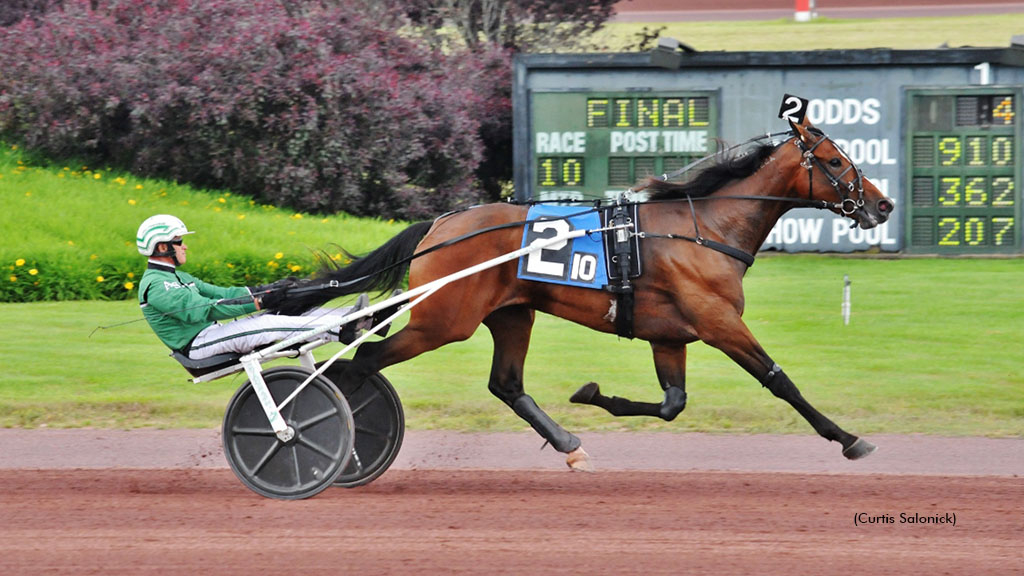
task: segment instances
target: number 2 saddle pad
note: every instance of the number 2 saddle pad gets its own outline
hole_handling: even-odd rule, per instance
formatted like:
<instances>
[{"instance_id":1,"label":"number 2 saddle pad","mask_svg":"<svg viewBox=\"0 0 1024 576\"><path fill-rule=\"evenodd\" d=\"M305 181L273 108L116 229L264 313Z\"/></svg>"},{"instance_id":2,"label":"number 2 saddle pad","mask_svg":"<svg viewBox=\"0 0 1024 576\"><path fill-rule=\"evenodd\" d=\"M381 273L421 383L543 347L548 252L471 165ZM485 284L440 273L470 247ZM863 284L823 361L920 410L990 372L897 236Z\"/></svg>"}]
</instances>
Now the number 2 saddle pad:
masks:
<instances>
[{"instance_id":1,"label":"number 2 saddle pad","mask_svg":"<svg viewBox=\"0 0 1024 576\"><path fill-rule=\"evenodd\" d=\"M522 279L597 289L603 289L608 283L608 269L601 231L564 241L522 256L519 261L518 277ZM526 247L539 240L545 240L580 229L599 229L602 225L600 214L595 209L583 207L537 204L529 208L521 247Z\"/></svg>"}]
</instances>

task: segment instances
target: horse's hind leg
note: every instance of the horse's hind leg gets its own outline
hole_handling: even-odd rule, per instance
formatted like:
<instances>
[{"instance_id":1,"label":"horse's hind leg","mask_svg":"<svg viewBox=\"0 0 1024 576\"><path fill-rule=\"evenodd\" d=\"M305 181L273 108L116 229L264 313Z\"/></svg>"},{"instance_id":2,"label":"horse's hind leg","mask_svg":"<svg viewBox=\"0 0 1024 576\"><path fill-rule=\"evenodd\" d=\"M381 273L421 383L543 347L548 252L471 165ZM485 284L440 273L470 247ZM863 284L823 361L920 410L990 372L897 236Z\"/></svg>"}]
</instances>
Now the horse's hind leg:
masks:
<instances>
[{"instance_id":1,"label":"horse's hind leg","mask_svg":"<svg viewBox=\"0 0 1024 576\"><path fill-rule=\"evenodd\" d=\"M686 347L682 344L673 344L652 343L657 376L666 396L661 403L639 402L616 396L607 397L601 394L598 383L591 382L583 386L570 398L570 402L593 405L603 408L615 416L651 416L658 417L671 422L686 406L685 379Z\"/></svg>"},{"instance_id":2,"label":"horse's hind leg","mask_svg":"<svg viewBox=\"0 0 1024 576\"><path fill-rule=\"evenodd\" d=\"M822 437L832 441L840 442L843 447L843 456L852 460L864 457L875 451L876 446L845 431L818 411L805 399L791 380L767 354L759 344L739 317L735 314L734 318L720 317L714 336L702 335L704 341L722 351L756 378L777 397L786 401L796 409Z\"/></svg>"},{"instance_id":3,"label":"horse's hind leg","mask_svg":"<svg viewBox=\"0 0 1024 576\"><path fill-rule=\"evenodd\" d=\"M568 454L567 463L573 469L592 470L588 457L582 449L580 440L558 424L537 405L533 398L523 392L523 368L534 320L534 311L520 305L498 309L492 313L483 321L491 332L494 343L494 351L488 389L506 404L558 451Z\"/></svg>"}]
</instances>

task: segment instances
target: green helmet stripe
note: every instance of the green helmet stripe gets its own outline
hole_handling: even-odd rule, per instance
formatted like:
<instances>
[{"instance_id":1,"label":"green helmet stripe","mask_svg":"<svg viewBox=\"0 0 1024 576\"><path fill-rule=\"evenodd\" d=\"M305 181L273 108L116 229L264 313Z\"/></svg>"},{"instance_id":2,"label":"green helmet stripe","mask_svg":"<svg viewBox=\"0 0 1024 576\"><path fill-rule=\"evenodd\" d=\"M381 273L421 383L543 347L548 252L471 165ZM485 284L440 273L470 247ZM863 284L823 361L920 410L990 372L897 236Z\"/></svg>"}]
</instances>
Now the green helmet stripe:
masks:
<instances>
[{"instance_id":1,"label":"green helmet stripe","mask_svg":"<svg viewBox=\"0 0 1024 576\"><path fill-rule=\"evenodd\" d=\"M158 225L150 228L144 233L142 237L137 238L137 244L148 249L154 242L154 236L163 233L170 232L173 227L166 225Z\"/></svg>"}]
</instances>

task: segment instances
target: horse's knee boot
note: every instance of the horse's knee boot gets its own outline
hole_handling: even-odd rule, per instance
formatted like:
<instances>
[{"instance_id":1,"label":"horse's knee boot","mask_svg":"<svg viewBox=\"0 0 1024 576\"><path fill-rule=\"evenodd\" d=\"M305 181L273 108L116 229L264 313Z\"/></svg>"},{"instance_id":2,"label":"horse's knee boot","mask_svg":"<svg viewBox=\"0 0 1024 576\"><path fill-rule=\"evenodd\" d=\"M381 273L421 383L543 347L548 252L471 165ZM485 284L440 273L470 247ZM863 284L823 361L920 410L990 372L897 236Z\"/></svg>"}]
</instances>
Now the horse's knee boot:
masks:
<instances>
[{"instance_id":1,"label":"horse's knee boot","mask_svg":"<svg viewBox=\"0 0 1024 576\"><path fill-rule=\"evenodd\" d=\"M511 405L515 413L529 423L533 429L550 443L559 452L568 453L580 447L581 443L578 437L567 431L551 419L535 402L529 395L523 394L515 399Z\"/></svg>"},{"instance_id":2,"label":"horse's knee boot","mask_svg":"<svg viewBox=\"0 0 1024 576\"><path fill-rule=\"evenodd\" d=\"M675 386L670 386L665 389L665 398L660 407L659 416L666 421L671 421L683 411L686 405L687 397L686 393L682 388Z\"/></svg>"}]
</instances>

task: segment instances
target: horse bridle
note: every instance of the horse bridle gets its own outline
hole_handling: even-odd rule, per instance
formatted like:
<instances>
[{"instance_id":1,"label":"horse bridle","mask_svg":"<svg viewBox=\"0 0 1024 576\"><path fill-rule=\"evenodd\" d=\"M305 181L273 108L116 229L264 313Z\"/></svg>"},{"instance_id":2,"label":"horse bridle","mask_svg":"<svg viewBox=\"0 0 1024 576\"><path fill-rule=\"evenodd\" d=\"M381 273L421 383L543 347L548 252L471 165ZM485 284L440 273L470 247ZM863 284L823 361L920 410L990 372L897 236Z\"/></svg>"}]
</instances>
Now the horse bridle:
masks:
<instances>
[{"instance_id":1,"label":"horse bridle","mask_svg":"<svg viewBox=\"0 0 1024 576\"><path fill-rule=\"evenodd\" d=\"M802 151L803 159L799 165L808 171L808 200L813 199L813 170L815 166L824 174L840 199L838 203L826 204L839 211L845 216L850 217L857 212L862 210L864 206L863 173L841 147L840 147L826 135L817 128L807 128L810 133L820 137L809 148L799 135L793 139L796 146ZM814 154L814 150L825 141L830 142L849 165L844 171L836 175ZM854 171L854 178L847 182L841 180L850 170ZM857 193L857 199L850 197L853 192Z\"/></svg>"}]
</instances>

